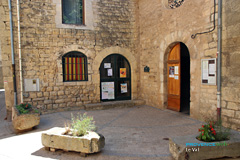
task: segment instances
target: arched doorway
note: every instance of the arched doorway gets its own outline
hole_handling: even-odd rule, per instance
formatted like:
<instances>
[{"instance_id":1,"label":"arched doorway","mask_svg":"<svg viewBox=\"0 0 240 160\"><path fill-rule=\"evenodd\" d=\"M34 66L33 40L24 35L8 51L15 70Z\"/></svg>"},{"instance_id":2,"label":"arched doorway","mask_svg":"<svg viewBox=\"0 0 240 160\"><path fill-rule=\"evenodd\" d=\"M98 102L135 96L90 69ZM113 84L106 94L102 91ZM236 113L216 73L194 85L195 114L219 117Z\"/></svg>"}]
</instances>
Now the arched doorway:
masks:
<instances>
[{"instance_id":1,"label":"arched doorway","mask_svg":"<svg viewBox=\"0 0 240 160\"><path fill-rule=\"evenodd\" d=\"M167 108L172 110L184 112L183 113L189 114L190 110L190 59L189 52L185 44L184 44L180 42L175 45L171 50L169 54L167 63L168 75L168 96L167 101L168 105Z\"/></svg>"},{"instance_id":2,"label":"arched doorway","mask_svg":"<svg viewBox=\"0 0 240 160\"><path fill-rule=\"evenodd\" d=\"M123 56L119 54L112 54L103 59L103 60L100 66L100 94L100 100L103 101L128 100L132 99L131 98L131 68L129 63L127 59Z\"/></svg>"}]
</instances>

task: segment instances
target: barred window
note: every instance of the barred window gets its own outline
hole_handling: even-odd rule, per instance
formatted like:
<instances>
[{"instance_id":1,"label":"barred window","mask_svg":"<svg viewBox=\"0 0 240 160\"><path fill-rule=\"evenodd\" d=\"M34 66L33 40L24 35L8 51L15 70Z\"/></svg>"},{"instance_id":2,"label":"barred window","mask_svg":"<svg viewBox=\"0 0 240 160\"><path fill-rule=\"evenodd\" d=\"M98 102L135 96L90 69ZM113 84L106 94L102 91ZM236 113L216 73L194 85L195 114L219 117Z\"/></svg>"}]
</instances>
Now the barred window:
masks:
<instances>
[{"instance_id":1,"label":"barred window","mask_svg":"<svg viewBox=\"0 0 240 160\"><path fill-rule=\"evenodd\" d=\"M65 24L74 24L83 25L84 23L84 0L62 0L62 23Z\"/></svg>"},{"instance_id":2,"label":"barred window","mask_svg":"<svg viewBox=\"0 0 240 160\"><path fill-rule=\"evenodd\" d=\"M83 53L75 51L65 54L62 58L63 72L63 80L64 82L71 81L87 81L88 79L88 75L87 70L88 72L87 65L87 58Z\"/></svg>"}]
</instances>

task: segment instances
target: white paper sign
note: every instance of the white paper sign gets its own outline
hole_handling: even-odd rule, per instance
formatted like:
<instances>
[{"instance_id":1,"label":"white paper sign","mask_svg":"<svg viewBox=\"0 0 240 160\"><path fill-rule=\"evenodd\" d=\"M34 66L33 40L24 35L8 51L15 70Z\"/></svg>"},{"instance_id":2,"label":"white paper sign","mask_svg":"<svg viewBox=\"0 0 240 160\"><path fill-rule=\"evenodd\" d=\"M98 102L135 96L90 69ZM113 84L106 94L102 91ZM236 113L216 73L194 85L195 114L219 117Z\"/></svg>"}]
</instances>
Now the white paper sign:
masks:
<instances>
[{"instance_id":1,"label":"white paper sign","mask_svg":"<svg viewBox=\"0 0 240 160\"><path fill-rule=\"evenodd\" d=\"M102 91L102 99L108 99L108 92L106 91Z\"/></svg>"},{"instance_id":2,"label":"white paper sign","mask_svg":"<svg viewBox=\"0 0 240 160\"><path fill-rule=\"evenodd\" d=\"M208 78L208 60L203 60L202 65L202 69L203 67L202 72L202 79L207 80Z\"/></svg>"},{"instance_id":3,"label":"white paper sign","mask_svg":"<svg viewBox=\"0 0 240 160\"><path fill-rule=\"evenodd\" d=\"M113 75L113 71L111 67L110 69L106 70L108 71L108 76L112 76Z\"/></svg>"},{"instance_id":4,"label":"white paper sign","mask_svg":"<svg viewBox=\"0 0 240 160\"><path fill-rule=\"evenodd\" d=\"M216 58L213 58L209 59L202 59L201 67L202 71L202 84L212 85L216 85Z\"/></svg>"},{"instance_id":5,"label":"white paper sign","mask_svg":"<svg viewBox=\"0 0 240 160\"><path fill-rule=\"evenodd\" d=\"M178 66L175 66L175 70L174 68L175 74L179 74L178 71Z\"/></svg>"},{"instance_id":6,"label":"white paper sign","mask_svg":"<svg viewBox=\"0 0 240 160\"><path fill-rule=\"evenodd\" d=\"M111 68L111 63L104 63L104 68Z\"/></svg>"},{"instance_id":7,"label":"white paper sign","mask_svg":"<svg viewBox=\"0 0 240 160\"><path fill-rule=\"evenodd\" d=\"M101 83L102 87L102 99L114 99L115 98L114 93L114 82L103 82Z\"/></svg>"},{"instance_id":8,"label":"white paper sign","mask_svg":"<svg viewBox=\"0 0 240 160\"><path fill-rule=\"evenodd\" d=\"M215 69L215 64L209 64L209 74L214 75L215 75L216 67Z\"/></svg>"},{"instance_id":9,"label":"white paper sign","mask_svg":"<svg viewBox=\"0 0 240 160\"><path fill-rule=\"evenodd\" d=\"M178 80L178 76L175 76L174 79Z\"/></svg>"}]
</instances>

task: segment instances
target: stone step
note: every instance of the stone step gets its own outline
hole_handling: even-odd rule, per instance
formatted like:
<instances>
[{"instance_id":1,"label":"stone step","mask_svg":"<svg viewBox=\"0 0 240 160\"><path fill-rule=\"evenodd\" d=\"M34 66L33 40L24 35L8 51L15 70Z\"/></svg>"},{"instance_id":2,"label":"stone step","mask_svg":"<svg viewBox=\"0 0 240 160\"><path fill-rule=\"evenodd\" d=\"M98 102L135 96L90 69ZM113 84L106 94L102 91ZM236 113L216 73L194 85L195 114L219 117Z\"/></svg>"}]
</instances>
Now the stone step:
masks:
<instances>
[{"instance_id":1,"label":"stone step","mask_svg":"<svg viewBox=\"0 0 240 160\"><path fill-rule=\"evenodd\" d=\"M143 105L145 104L145 101L143 100L125 100L123 101L118 101L104 102L92 104L86 104L85 106L85 110L101 110L113 108L124 108L136 106Z\"/></svg>"},{"instance_id":2,"label":"stone step","mask_svg":"<svg viewBox=\"0 0 240 160\"><path fill-rule=\"evenodd\" d=\"M87 110L103 110L113 108L124 108L136 106L143 105L145 105L145 101L143 100L125 100L123 101L117 101L105 102L90 104L85 104L79 107L67 107L55 109L49 110L41 111L41 114L46 114L58 112L67 111Z\"/></svg>"}]
</instances>

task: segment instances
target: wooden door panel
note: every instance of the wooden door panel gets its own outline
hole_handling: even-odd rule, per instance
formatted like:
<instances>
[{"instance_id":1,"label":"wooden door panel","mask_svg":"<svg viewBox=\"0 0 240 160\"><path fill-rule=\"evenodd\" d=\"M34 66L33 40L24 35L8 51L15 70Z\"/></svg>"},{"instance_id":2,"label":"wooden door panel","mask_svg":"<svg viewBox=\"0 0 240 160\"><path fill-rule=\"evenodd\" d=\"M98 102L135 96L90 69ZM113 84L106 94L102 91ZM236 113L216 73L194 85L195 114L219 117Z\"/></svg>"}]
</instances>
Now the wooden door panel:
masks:
<instances>
[{"instance_id":1,"label":"wooden door panel","mask_svg":"<svg viewBox=\"0 0 240 160\"><path fill-rule=\"evenodd\" d=\"M168 58L168 96L168 109L177 110L175 111L180 111L180 100L181 94L180 96L181 90L181 75L180 70L181 72L180 63L180 43L176 45L175 45L171 51Z\"/></svg>"},{"instance_id":2,"label":"wooden door panel","mask_svg":"<svg viewBox=\"0 0 240 160\"><path fill-rule=\"evenodd\" d=\"M176 111L180 111L180 96L176 96L170 95L168 97L168 109L175 110Z\"/></svg>"}]
</instances>

